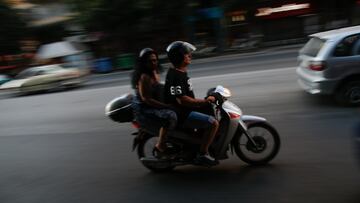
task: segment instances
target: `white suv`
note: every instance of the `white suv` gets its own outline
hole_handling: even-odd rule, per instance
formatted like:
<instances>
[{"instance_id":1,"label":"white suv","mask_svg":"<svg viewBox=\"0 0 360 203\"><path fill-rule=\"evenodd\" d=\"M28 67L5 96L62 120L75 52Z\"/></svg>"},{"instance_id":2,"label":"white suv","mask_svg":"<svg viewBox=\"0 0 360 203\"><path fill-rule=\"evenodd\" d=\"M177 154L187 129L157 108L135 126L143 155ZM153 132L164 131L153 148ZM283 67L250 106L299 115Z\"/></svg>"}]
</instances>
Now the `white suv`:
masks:
<instances>
[{"instance_id":1,"label":"white suv","mask_svg":"<svg viewBox=\"0 0 360 203\"><path fill-rule=\"evenodd\" d=\"M334 95L337 101L343 104L352 105L360 105L360 26L354 26L345 28L318 33L309 36L310 40L305 45L299 52L298 61L299 59L300 64L296 71L298 76L298 82L304 90L312 94Z\"/></svg>"}]
</instances>

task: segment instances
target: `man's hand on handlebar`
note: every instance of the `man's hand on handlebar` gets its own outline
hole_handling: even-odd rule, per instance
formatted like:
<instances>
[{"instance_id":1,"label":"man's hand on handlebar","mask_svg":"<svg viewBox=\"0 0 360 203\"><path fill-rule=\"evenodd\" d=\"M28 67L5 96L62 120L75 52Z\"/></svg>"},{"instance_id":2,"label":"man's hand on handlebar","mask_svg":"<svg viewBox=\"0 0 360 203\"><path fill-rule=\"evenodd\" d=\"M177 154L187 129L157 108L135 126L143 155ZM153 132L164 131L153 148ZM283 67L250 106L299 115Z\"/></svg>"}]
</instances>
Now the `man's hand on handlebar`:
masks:
<instances>
[{"instance_id":1,"label":"man's hand on handlebar","mask_svg":"<svg viewBox=\"0 0 360 203\"><path fill-rule=\"evenodd\" d=\"M207 102L215 103L216 99L214 96L208 96L206 99Z\"/></svg>"}]
</instances>

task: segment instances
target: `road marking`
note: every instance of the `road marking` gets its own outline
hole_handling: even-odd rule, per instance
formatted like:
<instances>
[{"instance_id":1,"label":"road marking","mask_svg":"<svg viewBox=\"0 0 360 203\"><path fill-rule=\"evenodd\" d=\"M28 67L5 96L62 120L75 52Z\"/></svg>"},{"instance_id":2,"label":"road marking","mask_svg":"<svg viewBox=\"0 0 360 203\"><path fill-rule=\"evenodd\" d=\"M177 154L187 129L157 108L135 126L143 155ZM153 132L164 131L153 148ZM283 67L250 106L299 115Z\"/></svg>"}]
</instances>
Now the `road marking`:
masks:
<instances>
[{"instance_id":1,"label":"road marking","mask_svg":"<svg viewBox=\"0 0 360 203\"><path fill-rule=\"evenodd\" d=\"M197 82L199 81L211 79L230 78L243 76L247 76L260 74L264 74L280 72L292 71L293 69L295 76L295 71L296 67L283 67L285 68L280 68L264 70L251 71L235 73L231 73L219 75L206 76L196 77L192 77L192 80ZM98 91L103 91L100 89L117 89L117 91L121 92L125 92L132 91L131 86L132 85L127 84L126 85L122 85L99 87L95 88L96 89L98 89ZM63 93L72 94L72 93L81 91L84 92L94 91L94 89L94 88L90 88L88 89L81 89L73 91L67 92L61 92ZM164 83L164 81L161 82ZM1 93L0 96L2 96Z\"/></svg>"}]
</instances>

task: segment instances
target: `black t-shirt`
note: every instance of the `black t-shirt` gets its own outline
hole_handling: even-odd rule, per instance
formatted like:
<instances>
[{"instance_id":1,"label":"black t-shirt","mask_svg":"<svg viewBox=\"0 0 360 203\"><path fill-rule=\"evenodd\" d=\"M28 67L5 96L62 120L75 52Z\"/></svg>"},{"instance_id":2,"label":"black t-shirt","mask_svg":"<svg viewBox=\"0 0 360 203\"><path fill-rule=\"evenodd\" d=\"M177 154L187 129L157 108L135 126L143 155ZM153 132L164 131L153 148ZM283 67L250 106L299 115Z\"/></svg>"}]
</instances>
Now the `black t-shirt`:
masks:
<instances>
[{"instance_id":1,"label":"black t-shirt","mask_svg":"<svg viewBox=\"0 0 360 203\"><path fill-rule=\"evenodd\" d=\"M176 99L177 97L184 96L188 96L194 98L195 98L193 90L191 81L186 72L183 72L173 68L170 68L167 73L166 78L164 94L165 99L164 97L166 103L172 104L176 106L177 108L177 112L179 121L181 122L185 120L190 112L191 112L191 109L179 105Z\"/></svg>"}]
</instances>

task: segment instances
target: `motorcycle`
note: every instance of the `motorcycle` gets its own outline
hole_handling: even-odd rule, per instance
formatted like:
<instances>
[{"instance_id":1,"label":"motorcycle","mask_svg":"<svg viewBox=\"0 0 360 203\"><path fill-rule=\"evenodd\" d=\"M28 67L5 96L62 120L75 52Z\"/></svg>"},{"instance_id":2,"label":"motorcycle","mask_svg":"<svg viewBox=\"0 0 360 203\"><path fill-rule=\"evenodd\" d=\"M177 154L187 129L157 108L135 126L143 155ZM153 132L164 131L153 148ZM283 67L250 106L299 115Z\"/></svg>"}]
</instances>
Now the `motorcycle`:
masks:
<instances>
[{"instance_id":1,"label":"motorcycle","mask_svg":"<svg viewBox=\"0 0 360 203\"><path fill-rule=\"evenodd\" d=\"M217 135L209 149L210 154L218 160L224 160L228 158L228 152L235 153L243 161L251 165L262 165L267 163L273 159L278 153L280 148L280 137L277 131L265 118L243 114L241 109L229 100L231 96L230 90L222 86L218 86L209 90L207 95L216 94L218 99L216 103L212 104L213 114L220 124ZM107 104L105 110L107 116L115 122L131 122L136 130L133 145L133 150L137 149L138 158L145 167L155 172L162 172L171 170L178 166L189 165L200 165L194 161L194 159L199 149L203 132L197 129L176 129L168 133L166 144L173 149L174 153L168 158L156 158L155 147L158 137L158 131L149 129L148 127L141 126L134 120L133 113L131 106L132 94L126 94L114 99Z\"/></svg>"}]
</instances>

